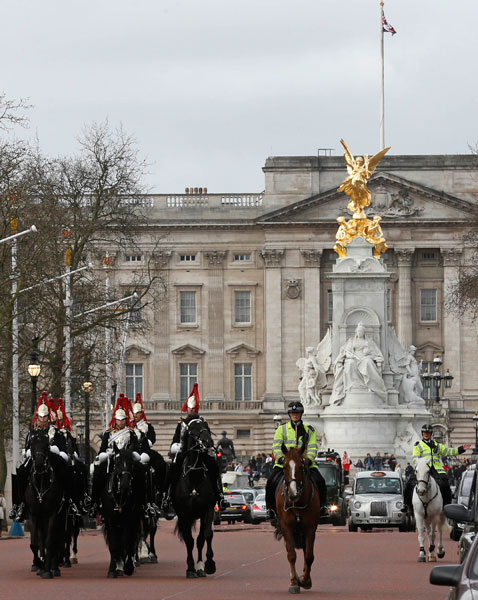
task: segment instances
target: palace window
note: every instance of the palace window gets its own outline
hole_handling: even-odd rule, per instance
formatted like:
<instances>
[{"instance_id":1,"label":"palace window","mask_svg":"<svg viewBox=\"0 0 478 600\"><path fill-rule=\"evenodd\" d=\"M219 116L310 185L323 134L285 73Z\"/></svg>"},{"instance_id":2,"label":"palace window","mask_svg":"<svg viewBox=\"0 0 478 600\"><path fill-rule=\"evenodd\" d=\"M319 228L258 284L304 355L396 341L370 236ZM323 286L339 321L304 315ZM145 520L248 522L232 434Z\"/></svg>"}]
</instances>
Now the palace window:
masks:
<instances>
[{"instance_id":1,"label":"palace window","mask_svg":"<svg viewBox=\"0 0 478 600\"><path fill-rule=\"evenodd\" d=\"M137 393L143 394L143 364L139 363L131 363L125 365L126 369L126 396L130 398L135 398Z\"/></svg>"},{"instance_id":2,"label":"palace window","mask_svg":"<svg viewBox=\"0 0 478 600\"><path fill-rule=\"evenodd\" d=\"M245 253L241 254L234 254L234 261L237 262L246 262L251 260L251 254L249 253Z\"/></svg>"},{"instance_id":3,"label":"palace window","mask_svg":"<svg viewBox=\"0 0 478 600\"><path fill-rule=\"evenodd\" d=\"M437 289L420 289L421 322L437 322Z\"/></svg>"},{"instance_id":4,"label":"palace window","mask_svg":"<svg viewBox=\"0 0 478 600\"><path fill-rule=\"evenodd\" d=\"M196 260L196 255L194 254L181 254L180 257L180 262L186 263L195 262Z\"/></svg>"},{"instance_id":5,"label":"palace window","mask_svg":"<svg viewBox=\"0 0 478 600\"><path fill-rule=\"evenodd\" d=\"M142 305L141 298L138 297L135 301L134 297L132 300L131 307L132 311L129 316L131 326L132 325L137 325L141 323L143 319L142 312Z\"/></svg>"},{"instance_id":6,"label":"palace window","mask_svg":"<svg viewBox=\"0 0 478 600\"><path fill-rule=\"evenodd\" d=\"M234 320L236 324L251 323L251 291L237 291L237 289L234 293Z\"/></svg>"},{"instance_id":7,"label":"palace window","mask_svg":"<svg viewBox=\"0 0 478 600\"><path fill-rule=\"evenodd\" d=\"M237 429L236 434L236 439L250 439L251 435L251 430L249 429Z\"/></svg>"},{"instance_id":8,"label":"palace window","mask_svg":"<svg viewBox=\"0 0 478 600\"><path fill-rule=\"evenodd\" d=\"M180 324L193 324L197 322L196 309L196 291L180 291Z\"/></svg>"},{"instance_id":9,"label":"palace window","mask_svg":"<svg viewBox=\"0 0 478 600\"><path fill-rule=\"evenodd\" d=\"M194 384L198 382L198 367L197 363L180 363L180 399L183 403L188 398L190 394Z\"/></svg>"},{"instance_id":10,"label":"palace window","mask_svg":"<svg viewBox=\"0 0 478 600\"><path fill-rule=\"evenodd\" d=\"M143 256L141 255L136 255L130 254L132 255L125 255L124 257L124 261L127 262L131 263L132 262L142 262L143 258Z\"/></svg>"},{"instance_id":11,"label":"palace window","mask_svg":"<svg viewBox=\"0 0 478 600\"><path fill-rule=\"evenodd\" d=\"M234 366L235 396L235 401L252 401L252 363L236 363Z\"/></svg>"}]
</instances>

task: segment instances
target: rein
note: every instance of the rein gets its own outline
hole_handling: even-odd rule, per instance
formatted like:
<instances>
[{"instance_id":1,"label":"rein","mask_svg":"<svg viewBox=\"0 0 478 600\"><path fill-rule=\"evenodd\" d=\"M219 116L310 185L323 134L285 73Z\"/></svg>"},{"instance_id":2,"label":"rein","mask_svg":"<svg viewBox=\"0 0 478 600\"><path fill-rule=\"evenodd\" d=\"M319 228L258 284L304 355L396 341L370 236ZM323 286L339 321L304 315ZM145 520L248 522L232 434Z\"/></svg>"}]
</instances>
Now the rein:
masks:
<instances>
[{"instance_id":1,"label":"rein","mask_svg":"<svg viewBox=\"0 0 478 600\"><path fill-rule=\"evenodd\" d=\"M314 496L314 491L315 486L311 482L307 472L306 473L305 478L300 480L295 479L297 478L285 479L284 477L284 483L282 493L283 493L284 507L284 511L286 512L293 509L304 510L308 508ZM304 491L305 484L308 479L311 486L311 491L310 496L307 502L304 506L298 506L294 503L302 498ZM292 502L289 497L289 484L296 481L298 490L297 500ZM304 469L306 468L303 460L300 461Z\"/></svg>"},{"instance_id":2,"label":"rein","mask_svg":"<svg viewBox=\"0 0 478 600\"><path fill-rule=\"evenodd\" d=\"M128 499L132 492L132 482L134 478L132 473L128 471L124 470L119 474L114 470L111 473L109 478L107 491L113 500L115 505L113 510L121 513ZM128 495L127 493L121 503L121 481L124 476L129 476L129 488ZM116 491L114 484L116 480Z\"/></svg>"},{"instance_id":3,"label":"rein","mask_svg":"<svg viewBox=\"0 0 478 600\"><path fill-rule=\"evenodd\" d=\"M429 466L428 476L428 480L421 479L417 481L415 488L418 497L424 508L424 516L427 520L427 512L428 506L438 495L439 487L437 483L437 489L433 497L426 502L422 498L418 491L418 483L424 483L426 487L426 491L428 491L430 487L431 469Z\"/></svg>"}]
</instances>

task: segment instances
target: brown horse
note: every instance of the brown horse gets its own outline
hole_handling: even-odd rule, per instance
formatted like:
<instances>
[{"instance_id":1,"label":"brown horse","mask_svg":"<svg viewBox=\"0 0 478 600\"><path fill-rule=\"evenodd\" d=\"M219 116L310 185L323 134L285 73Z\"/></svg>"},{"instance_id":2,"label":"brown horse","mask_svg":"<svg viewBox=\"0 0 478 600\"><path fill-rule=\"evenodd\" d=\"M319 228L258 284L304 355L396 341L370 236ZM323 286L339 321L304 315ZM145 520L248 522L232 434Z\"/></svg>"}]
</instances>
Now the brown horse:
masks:
<instances>
[{"instance_id":1,"label":"brown horse","mask_svg":"<svg viewBox=\"0 0 478 600\"><path fill-rule=\"evenodd\" d=\"M289 593L299 593L301 588L310 589L312 585L310 574L312 564L314 560L314 547L315 535L320 515L320 500L318 491L310 479L308 472L310 461L305 455L306 446L287 448L284 443L281 448L284 455L284 479L277 490L276 501L278 523L275 533L276 539L284 538L291 574L291 584L289 588ZM295 566L296 560L296 548L304 550L304 567L302 576L298 577Z\"/></svg>"}]
</instances>

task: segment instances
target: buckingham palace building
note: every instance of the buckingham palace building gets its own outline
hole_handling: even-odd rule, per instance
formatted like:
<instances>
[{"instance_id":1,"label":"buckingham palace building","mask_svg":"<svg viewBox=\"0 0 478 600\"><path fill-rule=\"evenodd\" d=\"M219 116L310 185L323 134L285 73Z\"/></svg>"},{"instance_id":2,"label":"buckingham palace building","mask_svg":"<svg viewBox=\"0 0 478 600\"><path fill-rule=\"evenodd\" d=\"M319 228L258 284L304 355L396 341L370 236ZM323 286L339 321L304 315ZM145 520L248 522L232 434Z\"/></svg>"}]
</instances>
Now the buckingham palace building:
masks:
<instances>
[{"instance_id":1,"label":"buckingham palace building","mask_svg":"<svg viewBox=\"0 0 478 600\"><path fill-rule=\"evenodd\" d=\"M265 182L263 192L213 194L205 188L186 188L184 193L147 196L147 238L137 240L140 251L115 257L111 272L114 282L127 281L131 270L148 260L152 237L155 241L155 266L164 283L164 299L150 308L148 335L136 336L134 327L129 329L123 373L126 393L130 397L141 391L149 420L157 427L159 451L166 453L184 401L196 381L199 386L201 409L217 438L224 429L234 443L238 457L271 451L273 432L278 423L285 422L287 403L298 398L299 370L296 363L308 347L316 347L334 319L330 274L337 255L334 250L338 216L348 216L346 196L336 190L347 174L342 156L269 157L263 168ZM442 389L434 418L444 426L444 440L453 444L474 440L473 415L478 409L477 329L468 317L459 317L445 308L447 291L471 259L472 249L465 246L464 237L476 215L478 200L478 157L471 155L386 156L368 183L373 198L367 215L379 215L389 250L381 257L390 272L387 307L388 319L404 348L413 344L423 369L433 370L433 360L438 356L453 378L452 387Z\"/></svg>"}]
</instances>

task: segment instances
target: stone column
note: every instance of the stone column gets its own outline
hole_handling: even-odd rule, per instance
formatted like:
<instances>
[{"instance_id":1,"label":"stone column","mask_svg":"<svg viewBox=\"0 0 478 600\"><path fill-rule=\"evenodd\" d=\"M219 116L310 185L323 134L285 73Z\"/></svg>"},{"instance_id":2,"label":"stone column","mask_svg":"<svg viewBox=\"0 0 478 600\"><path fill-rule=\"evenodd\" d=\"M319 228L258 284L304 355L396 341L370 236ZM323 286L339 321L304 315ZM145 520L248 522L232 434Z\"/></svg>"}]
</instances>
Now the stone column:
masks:
<instances>
[{"instance_id":1,"label":"stone column","mask_svg":"<svg viewBox=\"0 0 478 600\"><path fill-rule=\"evenodd\" d=\"M304 277L304 315L303 330L304 348L300 349L303 353L306 347L311 346L316 347L321 338L320 326L321 302L321 290L320 286L321 282L320 263L323 249L311 249L309 250L300 250L305 262ZM327 298L323 299L326 303Z\"/></svg>"},{"instance_id":2,"label":"stone column","mask_svg":"<svg viewBox=\"0 0 478 600\"><path fill-rule=\"evenodd\" d=\"M264 299L266 350L265 364L266 368L266 391L264 397L264 408L279 410L283 407L282 380L282 281L281 264L284 251L276 249L262 249L261 254L264 261L265 270L264 277Z\"/></svg>"},{"instance_id":3,"label":"stone column","mask_svg":"<svg viewBox=\"0 0 478 600\"><path fill-rule=\"evenodd\" d=\"M208 313L208 349L206 365L206 386L207 390L206 400L213 401L224 400L224 286L224 279L223 262L227 252L212 250L203 253L208 262L208 280L207 291Z\"/></svg>"},{"instance_id":4,"label":"stone column","mask_svg":"<svg viewBox=\"0 0 478 600\"><path fill-rule=\"evenodd\" d=\"M174 396L174 390L171 389L170 370L171 359L170 352L170 325L169 310L170 302L168 297L169 291L169 271L168 267L171 256L171 251L160 251L155 254L154 260L156 269L161 280L159 284L160 289L158 296L155 300L156 304L154 330L156 335L153 336L154 350L151 362L152 379L153 384L151 400L171 400Z\"/></svg>"},{"instance_id":5,"label":"stone column","mask_svg":"<svg viewBox=\"0 0 478 600\"><path fill-rule=\"evenodd\" d=\"M445 389L445 395L449 397L461 397L461 353L462 331L460 319L453 313L443 308L443 343L444 349L443 366L445 373L447 368L454 378L450 389ZM442 305L451 285L455 283L459 275L459 272L463 250L460 248L442 248L440 249L443 260L444 278L444 282L442 298Z\"/></svg>"},{"instance_id":6,"label":"stone column","mask_svg":"<svg viewBox=\"0 0 478 600\"><path fill-rule=\"evenodd\" d=\"M398 313L397 336L405 350L413 343L412 310L411 283L411 268L414 252L414 248L402 248L394 250L397 257L398 267Z\"/></svg>"}]
</instances>

